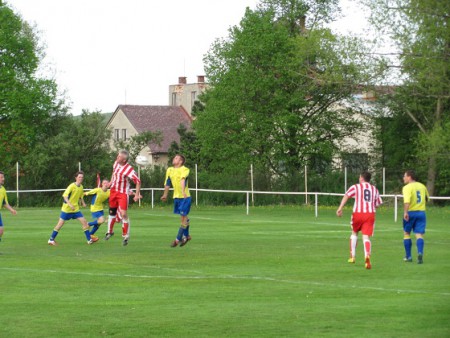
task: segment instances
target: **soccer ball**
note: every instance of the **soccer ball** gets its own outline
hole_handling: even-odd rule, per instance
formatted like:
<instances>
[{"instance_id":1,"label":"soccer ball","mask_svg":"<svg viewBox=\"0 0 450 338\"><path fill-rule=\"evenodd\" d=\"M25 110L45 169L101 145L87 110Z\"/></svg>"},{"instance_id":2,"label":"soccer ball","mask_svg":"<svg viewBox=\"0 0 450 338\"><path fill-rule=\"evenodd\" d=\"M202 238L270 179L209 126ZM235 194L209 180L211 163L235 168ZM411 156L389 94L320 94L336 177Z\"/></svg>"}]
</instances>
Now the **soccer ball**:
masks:
<instances>
[{"instance_id":1,"label":"soccer ball","mask_svg":"<svg viewBox=\"0 0 450 338\"><path fill-rule=\"evenodd\" d=\"M136 164L138 164L140 166L144 167L150 164L149 163L149 162L147 157L140 155L138 157L137 155L135 162L136 160Z\"/></svg>"}]
</instances>

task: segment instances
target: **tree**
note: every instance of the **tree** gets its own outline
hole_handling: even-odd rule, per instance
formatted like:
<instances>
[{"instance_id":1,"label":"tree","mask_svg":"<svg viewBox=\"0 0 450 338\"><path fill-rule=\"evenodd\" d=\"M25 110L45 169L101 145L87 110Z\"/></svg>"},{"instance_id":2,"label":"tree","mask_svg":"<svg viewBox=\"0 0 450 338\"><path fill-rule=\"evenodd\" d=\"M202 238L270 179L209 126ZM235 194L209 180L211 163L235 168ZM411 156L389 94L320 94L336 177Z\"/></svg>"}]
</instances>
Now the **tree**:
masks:
<instances>
[{"instance_id":1,"label":"tree","mask_svg":"<svg viewBox=\"0 0 450 338\"><path fill-rule=\"evenodd\" d=\"M331 160L343 138L352 135L359 123L353 118L354 110L349 106L338 104L351 97L358 85L365 80L358 64L360 60L352 57L356 42L342 40L320 25L321 18L331 19L331 14L327 10L333 8L336 1L324 1L321 7L313 7L314 1L282 0L276 1L263 1L256 11L248 9L239 26L232 27L228 38L216 41L204 58L206 73L212 87L201 97L205 109L197 113L197 117L193 124L200 144L200 159L214 172L247 170L251 163L265 171L269 179L275 175L282 177L291 175L315 158ZM301 25L305 17L314 18L312 26L307 29Z\"/></svg>"},{"instance_id":2,"label":"tree","mask_svg":"<svg viewBox=\"0 0 450 338\"><path fill-rule=\"evenodd\" d=\"M59 188L67 185L73 175L78 170L80 162L85 175L86 185L93 185L98 171L104 177L109 178L113 157L110 152L109 143L111 131L106 128L103 116L100 112L83 111L80 117L67 116L59 119L56 135L51 133L35 146L34 150L25 156L21 164L23 174L22 185L29 189L38 189Z\"/></svg>"},{"instance_id":3,"label":"tree","mask_svg":"<svg viewBox=\"0 0 450 338\"><path fill-rule=\"evenodd\" d=\"M4 168L9 167L23 156L31 151L35 145L39 143L41 135L49 131L55 130L52 126L53 118L65 114L66 110L63 99L58 96L57 86L54 80L41 77L38 73L38 68L43 57L43 50L39 43L39 39L34 30L7 6L0 4L0 132L0 166Z\"/></svg>"},{"instance_id":4,"label":"tree","mask_svg":"<svg viewBox=\"0 0 450 338\"><path fill-rule=\"evenodd\" d=\"M392 113L400 119L407 119L411 121L417 135L404 149L404 158L412 154L416 155L413 163L404 161L410 165L414 165L418 170L426 172L427 180L427 187L431 195L435 194L436 182L440 169L448 168L450 163L450 157L445 149L438 144L443 140L436 139L436 135L450 135L449 122L450 94L450 2L437 0L368 0L364 2L372 8L371 20L380 34L389 37L396 56L388 68L388 75L394 73L397 77L396 90L389 96L388 106ZM427 151L427 144L435 144L434 150L441 149L441 152Z\"/></svg>"}]
</instances>

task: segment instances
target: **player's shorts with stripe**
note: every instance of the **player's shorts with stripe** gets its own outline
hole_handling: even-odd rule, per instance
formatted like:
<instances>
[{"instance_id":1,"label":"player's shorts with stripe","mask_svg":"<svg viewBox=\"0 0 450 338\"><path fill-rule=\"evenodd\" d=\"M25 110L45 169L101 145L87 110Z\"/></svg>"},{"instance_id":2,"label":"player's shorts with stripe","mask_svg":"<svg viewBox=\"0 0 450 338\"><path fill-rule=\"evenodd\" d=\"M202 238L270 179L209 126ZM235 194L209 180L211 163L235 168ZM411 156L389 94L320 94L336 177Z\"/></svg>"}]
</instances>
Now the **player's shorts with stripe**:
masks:
<instances>
[{"instance_id":1,"label":"player's shorts with stripe","mask_svg":"<svg viewBox=\"0 0 450 338\"><path fill-rule=\"evenodd\" d=\"M128 210L128 206L129 196L128 194L119 192L115 190L111 190L109 200L109 204L110 208L119 208L124 211Z\"/></svg>"},{"instance_id":2,"label":"player's shorts with stripe","mask_svg":"<svg viewBox=\"0 0 450 338\"><path fill-rule=\"evenodd\" d=\"M102 210L94 212L91 213L91 214L94 219L97 219L104 216L104 211Z\"/></svg>"},{"instance_id":3,"label":"player's shorts with stripe","mask_svg":"<svg viewBox=\"0 0 450 338\"><path fill-rule=\"evenodd\" d=\"M426 225L426 215L425 211L408 211L409 219L409 221L405 221L403 218L403 228L405 232L409 233L414 230L414 233L423 234L425 233Z\"/></svg>"},{"instance_id":4,"label":"player's shorts with stripe","mask_svg":"<svg viewBox=\"0 0 450 338\"><path fill-rule=\"evenodd\" d=\"M176 214L180 214L181 216L185 216L189 214L191 206L191 197L186 197L188 198L175 198L174 201L174 213Z\"/></svg>"},{"instance_id":5,"label":"player's shorts with stripe","mask_svg":"<svg viewBox=\"0 0 450 338\"><path fill-rule=\"evenodd\" d=\"M375 213L357 213L357 212L352 214L351 224L353 231L357 233L361 231L362 235L372 236L373 234L375 219Z\"/></svg>"},{"instance_id":6,"label":"player's shorts with stripe","mask_svg":"<svg viewBox=\"0 0 450 338\"><path fill-rule=\"evenodd\" d=\"M68 213L61 211L60 218L64 220L65 221L73 219L83 218L84 217L82 213L80 211L72 213Z\"/></svg>"}]
</instances>

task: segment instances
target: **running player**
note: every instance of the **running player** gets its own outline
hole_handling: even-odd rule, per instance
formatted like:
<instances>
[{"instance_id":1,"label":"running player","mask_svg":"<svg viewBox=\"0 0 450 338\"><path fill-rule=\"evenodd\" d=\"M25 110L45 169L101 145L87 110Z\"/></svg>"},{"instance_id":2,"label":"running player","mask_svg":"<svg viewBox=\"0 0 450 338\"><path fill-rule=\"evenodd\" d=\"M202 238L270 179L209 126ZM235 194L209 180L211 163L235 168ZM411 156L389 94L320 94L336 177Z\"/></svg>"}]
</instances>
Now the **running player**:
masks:
<instances>
[{"instance_id":1,"label":"running player","mask_svg":"<svg viewBox=\"0 0 450 338\"><path fill-rule=\"evenodd\" d=\"M79 206L80 202L85 208L86 204L84 202L83 197L84 193L82 183L84 178L84 174L82 171L78 171L75 175L75 182L70 184L66 189L62 196L64 200L64 202L62 206L59 220L52 233L48 241L48 244L54 246L58 244L55 239L65 222L71 219L77 219L82 225L83 231L87 240L87 244L91 244L99 240L97 237L91 237L89 230L89 225L81 212Z\"/></svg>"},{"instance_id":2,"label":"running player","mask_svg":"<svg viewBox=\"0 0 450 338\"><path fill-rule=\"evenodd\" d=\"M104 204L108 199L110 195L110 190L108 189L110 184L109 180L105 179L101 182L101 187L96 188L84 193L85 196L92 196L90 209L92 216L95 219L87 224L93 228L90 230L91 238L96 232L100 226L105 221L104 214Z\"/></svg>"},{"instance_id":3,"label":"running player","mask_svg":"<svg viewBox=\"0 0 450 338\"><path fill-rule=\"evenodd\" d=\"M358 237L358 233L361 231L363 239L365 256L365 269L371 269L371 263L370 259L371 253L371 243L370 238L373 234L374 229L376 208L383 202L376 187L370 184L371 176L369 172L365 171L360 174L359 179L359 184L352 185L346 192L336 213L338 217L341 217L343 213L343 208L350 197L355 199L351 221L352 231L350 238L350 257L348 261L350 263L355 263L356 249Z\"/></svg>"},{"instance_id":4,"label":"running player","mask_svg":"<svg viewBox=\"0 0 450 338\"><path fill-rule=\"evenodd\" d=\"M402 191L404 202L404 211L403 222L405 255L404 260L406 262L412 262L411 247L412 249L411 231L414 231L416 239L416 244L418 255L418 264L423 264L424 242L424 236L426 228L426 203L430 197L427 188L423 184L416 181L417 180L416 173L412 170L407 170L404 175L403 179L405 184Z\"/></svg>"},{"instance_id":5,"label":"running player","mask_svg":"<svg viewBox=\"0 0 450 338\"><path fill-rule=\"evenodd\" d=\"M1 170L0 172L0 210L4 205L6 209L8 209L13 215L17 215L17 211L10 206L8 202L6 191L6 190L3 185L5 180L4 174ZM4 231L3 222L2 223L1 213L0 216L0 242L1 242Z\"/></svg>"},{"instance_id":6,"label":"running player","mask_svg":"<svg viewBox=\"0 0 450 338\"><path fill-rule=\"evenodd\" d=\"M173 187L174 207L174 213L181 215L181 225L175 240L171 243L171 247L175 247L180 243L180 247L185 245L191 238L189 231L189 227L190 227L188 215L191 207L191 199L188 186L189 169L184 166L185 161L185 157L179 154L173 158L172 162L173 166L168 168L166 172L165 185L165 189L161 200L166 202L171 185Z\"/></svg>"},{"instance_id":7,"label":"running player","mask_svg":"<svg viewBox=\"0 0 450 338\"><path fill-rule=\"evenodd\" d=\"M113 227L119 208L122 221L122 235L123 239L122 244L124 246L128 245L130 229L130 223L128 215L128 202L130 186L129 180L133 181L136 186L136 191L133 198L136 203L141 198L140 191L141 182L137 174L133 168L128 162L129 153L125 150L119 150L116 160L113 166L113 170L110 188L111 188L109 202L109 207L108 230L105 236L105 240L109 240L114 234Z\"/></svg>"}]
</instances>

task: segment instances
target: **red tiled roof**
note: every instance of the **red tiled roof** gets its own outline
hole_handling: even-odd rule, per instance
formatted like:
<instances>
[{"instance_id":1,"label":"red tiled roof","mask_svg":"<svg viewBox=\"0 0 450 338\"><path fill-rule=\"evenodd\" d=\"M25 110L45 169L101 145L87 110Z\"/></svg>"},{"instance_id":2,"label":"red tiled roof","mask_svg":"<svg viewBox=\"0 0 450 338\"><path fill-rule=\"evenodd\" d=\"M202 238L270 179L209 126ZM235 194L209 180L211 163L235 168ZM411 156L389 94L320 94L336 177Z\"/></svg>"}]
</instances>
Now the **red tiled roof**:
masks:
<instances>
[{"instance_id":1,"label":"red tiled roof","mask_svg":"<svg viewBox=\"0 0 450 338\"><path fill-rule=\"evenodd\" d=\"M151 143L149 146L153 154L154 153L167 153L170 146L173 141L180 143L180 137L177 131L177 129L181 123L188 129L191 129L192 119L185 109L179 106L155 106L133 105L119 105L116 110L116 112L120 109L126 116L138 133L149 131L154 132L161 131L163 138L161 145Z\"/></svg>"}]
</instances>

